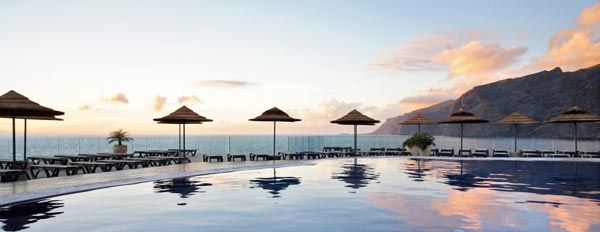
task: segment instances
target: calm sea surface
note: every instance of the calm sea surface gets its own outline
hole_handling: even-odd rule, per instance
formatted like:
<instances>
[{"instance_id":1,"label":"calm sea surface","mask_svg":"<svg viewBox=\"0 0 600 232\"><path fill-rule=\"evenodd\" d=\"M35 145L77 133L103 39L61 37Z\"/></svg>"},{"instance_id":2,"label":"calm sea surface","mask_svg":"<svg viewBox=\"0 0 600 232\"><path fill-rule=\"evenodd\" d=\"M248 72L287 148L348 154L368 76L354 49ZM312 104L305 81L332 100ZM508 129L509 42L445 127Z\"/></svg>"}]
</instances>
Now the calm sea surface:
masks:
<instances>
[{"instance_id":1,"label":"calm sea surface","mask_svg":"<svg viewBox=\"0 0 600 232\"><path fill-rule=\"evenodd\" d=\"M272 153L272 136L187 136L186 147L190 149L198 149L201 154L223 154ZM28 155L36 155L43 156L59 154L69 154L107 152L112 152L112 145L107 143L105 137L28 137L27 150ZM338 136L277 136L277 151L320 151L325 146L353 146L353 137L349 135L342 135ZM128 144L130 152L139 150L178 148L178 136L149 136L147 137L135 137L134 141ZM573 140L520 138L518 144L519 149L560 150L574 150ZM402 143L408 136L381 136L363 135L358 137L358 147L363 150L367 150L373 147L400 147ZM479 148L513 150L513 138L464 138L464 148ZM438 148L457 148L459 144L459 138L454 137L436 136L436 143ZM12 148L11 139L5 136L0 138L0 158L6 158L12 155ZM579 151L600 151L600 140L586 140L579 142ZM17 155L22 158L23 148L23 141L20 136L17 140Z\"/></svg>"}]
</instances>

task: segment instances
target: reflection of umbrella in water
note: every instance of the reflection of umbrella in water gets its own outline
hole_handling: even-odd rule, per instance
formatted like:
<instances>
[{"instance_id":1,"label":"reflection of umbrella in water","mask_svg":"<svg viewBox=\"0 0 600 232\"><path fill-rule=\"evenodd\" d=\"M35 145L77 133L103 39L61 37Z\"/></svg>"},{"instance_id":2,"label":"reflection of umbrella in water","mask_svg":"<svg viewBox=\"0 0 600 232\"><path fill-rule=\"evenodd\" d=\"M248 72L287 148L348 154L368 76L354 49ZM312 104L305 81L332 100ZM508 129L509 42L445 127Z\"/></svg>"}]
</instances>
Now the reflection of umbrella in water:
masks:
<instances>
[{"instance_id":1,"label":"reflection of umbrella in water","mask_svg":"<svg viewBox=\"0 0 600 232\"><path fill-rule=\"evenodd\" d=\"M463 148L463 124L482 123L486 123L489 121L484 119L480 118L469 112L465 111L461 108L458 112L453 113L447 118L440 122L441 123L452 124L460 124L460 146L459 153Z\"/></svg>"},{"instance_id":2,"label":"reflection of umbrella in water","mask_svg":"<svg viewBox=\"0 0 600 232\"><path fill-rule=\"evenodd\" d=\"M354 152L357 152L357 126L360 125L366 125L373 126L381 121L377 120L376 120L365 115L354 109L352 111L340 118L332 121L329 123L333 123L343 125L353 125L354 127ZM356 159L355 157L354 162L356 165Z\"/></svg>"},{"instance_id":3,"label":"reflection of umbrella in water","mask_svg":"<svg viewBox=\"0 0 600 232\"><path fill-rule=\"evenodd\" d=\"M65 204L58 200L40 200L38 201L27 202L0 208L0 221L4 224L1 228L6 231L17 231L29 228L28 224L32 224L40 220L52 218L64 212L51 212L54 210L63 207Z\"/></svg>"},{"instance_id":4,"label":"reflection of umbrella in water","mask_svg":"<svg viewBox=\"0 0 600 232\"><path fill-rule=\"evenodd\" d=\"M200 181L194 180L190 178L178 178L176 179L166 180L162 180L154 182L154 188L156 193L162 193L166 192L179 194L181 198L187 198L193 195L198 192L204 192L199 190L202 187L209 186L213 185L209 183L203 183Z\"/></svg>"},{"instance_id":5,"label":"reflection of umbrella in water","mask_svg":"<svg viewBox=\"0 0 600 232\"><path fill-rule=\"evenodd\" d=\"M365 164L359 164L353 163L355 164L346 164L341 167L342 168L341 172L335 173L332 175L332 179L337 179L347 183L346 187L354 189L358 189L364 187L366 187L369 183L369 181L373 181L379 179L379 174L375 172L373 168Z\"/></svg>"},{"instance_id":6,"label":"reflection of umbrella in water","mask_svg":"<svg viewBox=\"0 0 600 232\"><path fill-rule=\"evenodd\" d=\"M517 129L519 124L531 124L540 123L518 112L513 112L505 117L498 121L498 123L505 124L513 124L514 126L514 150L516 153L517 149L517 141L518 133Z\"/></svg>"},{"instance_id":7,"label":"reflection of umbrella in water","mask_svg":"<svg viewBox=\"0 0 600 232\"><path fill-rule=\"evenodd\" d=\"M577 107L572 107L572 108L564 112L557 116L550 119L545 123L573 123L574 127L574 133L575 153L577 156L578 152L578 146L577 127L577 123L588 122L596 122L600 121L600 117L592 114L588 112Z\"/></svg>"},{"instance_id":8,"label":"reflection of umbrella in water","mask_svg":"<svg viewBox=\"0 0 600 232\"><path fill-rule=\"evenodd\" d=\"M52 109L42 106L37 103L30 100L26 97L12 90L0 96L0 117L12 119L12 134L13 162L16 162L16 142L15 119L25 119L24 134L24 144L26 144L26 127L27 119L50 120L62 120L53 117L60 115L64 115L64 112L56 111ZM24 161L26 157L26 152L24 152ZM24 145L24 150L26 149L26 145Z\"/></svg>"},{"instance_id":9,"label":"reflection of umbrella in water","mask_svg":"<svg viewBox=\"0 0 600 232\"><path fill-rule=\"evenodd\" d=\"M186 124L201 124L204 122L210 122L214 120L202 116L196 113L187 107L185 106L180 107L180 108L168 115L160 118L152 119L160 124L179 124L179 150L181 150L181 144L183 144L183 150L187 149L186 148ZM182 124L183 126L183 136L181 134ZM184 141L181 141L182 136Z\"/></svg>"},{"instance_id":10,"label":"reflection of umbrella in water","mask_svg":"<svg viewBox=\"0 0 600 232\"><path fill-rule=\"evenodd\" d=\"M405 170L408 171L404 173L408 174L408 177L413 179L418 182L424 181L423 177L427 176L426 175L426 172L430 170L426 168L423 168L421 162L425 162L420 159L415 159L416 163L416 165L413 163L409 162L405 162Z\"/></svg>"},{"instance_id":11,"label":"reflection of umbrella in water","mask_svg":"<svg viewBox=\"0 0 600 232\"><path fill-rule=\"evenodd\" d=\"M421 114L418 114L413 117L405 121L399 123L399 124L404 125L417 125L418 127L418 133L422 132L421 131L421 125L435 125L436 123L430 120Z\"/></svg>"},{"instance_id":12,"label":"reflection of umbrella in water","mask_svg":"<svg viewBox=\"0 0 600 232\"><path fill-rule=\"evenodd\" d=\"M281 191L292 185L297 185L301 183L299 178L293 177L277 177L275 168L273 168L273 177L259 178L254 179L249 181L257 187L270 191L268 192L273 195L272 198L278 198ZM255 187L250 187L253 188Z\"/></svg>"}]
</instances>

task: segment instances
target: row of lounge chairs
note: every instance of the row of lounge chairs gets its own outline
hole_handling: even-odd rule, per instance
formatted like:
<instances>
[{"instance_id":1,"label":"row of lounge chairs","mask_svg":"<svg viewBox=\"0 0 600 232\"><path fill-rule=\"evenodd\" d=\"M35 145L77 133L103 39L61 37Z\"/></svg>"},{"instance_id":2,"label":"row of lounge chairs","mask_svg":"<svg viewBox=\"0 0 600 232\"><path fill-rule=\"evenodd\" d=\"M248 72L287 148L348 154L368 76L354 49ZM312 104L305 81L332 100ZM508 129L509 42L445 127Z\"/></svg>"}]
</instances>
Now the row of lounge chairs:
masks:
<instances>
[{"instance_id":1,"label":"row of lounge chairs","mask_svg":"<svg viewBox=\"0 0 600 232\"><path fill-rule=\"evenodd\" d=\"M0 177L2 181L15 181L23 176L29 179L35 179L40 177L40 174L45 174L45 177L56 177L63 173L68 176L71 175L95 173L99 170L106 172L116 170L122 170L126 168L133 169L149 167L161 166L191 162L188 156L197 152L190 150L183 151L183 150L170 149L167 150L136 151L130 154L101 153L91 154L65 155L57 155L49 157L45 156L32 156L28 157L26 162L21 161L15 162L11 160L0 160Z\"/></svg>"},{"instance_id":2,"label":"row of lounge chairs","mask_svg":"<svg viewBox=\"0 0 600 232\"><path fill-rule=\"evenodd\" d=\"M344 157L369 156L407 156L412 154L405 149L401 148L372 148L367 151L354 150L352 147L324 147L322 152L279 152L276 156L265 154L258 154L250 153L249 155L237 154L236 155L228 154L224 156L218 155L203 155L203 162L224 162L225 158L228 162L239 161L249 161L278 160L290 160L313 159L333 158ZM506 150L486 149L464 149L460 150L450 149L442 149L436 148L431 150L430 156L459 157L510 157L512 153ZM600 158L600 152L580 152L576 155L575 152L561 151L523 150L519 152L519 157L571 157L594 158Z\"/></svg>"}]
</instances>

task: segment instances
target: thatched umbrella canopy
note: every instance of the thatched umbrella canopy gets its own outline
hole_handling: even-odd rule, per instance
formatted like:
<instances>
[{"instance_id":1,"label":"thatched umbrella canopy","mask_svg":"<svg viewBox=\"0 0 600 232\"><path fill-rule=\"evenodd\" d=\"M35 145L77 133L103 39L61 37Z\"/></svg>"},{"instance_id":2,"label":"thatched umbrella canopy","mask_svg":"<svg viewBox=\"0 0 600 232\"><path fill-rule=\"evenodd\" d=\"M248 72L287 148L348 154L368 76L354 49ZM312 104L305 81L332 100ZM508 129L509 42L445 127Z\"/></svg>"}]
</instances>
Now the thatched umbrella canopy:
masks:
<instances>
[{"instance_id":1,"label":"thatched umbrella canopy","mask_svg":"<svg viewBox=\"0 0 600 232\"><path fill-rule=\"evenodd\" d=\"M485 123L489 122L488 120L481 118L480 118L469 112L465 111L461 108L460 110L454 113L453 113L447 118L440 122L440 123L449 124L460 124L460 150L462 150L463 146L463 124L480 123Z\"/></svg>"},{"instance_id":2,"label":"thatched umbrella canopy","mask_svg":"<svg viewBox=\"0 0 600 232\"><path fill-rule=\"evenodd\" d=\"M182 139L182 124L183 126L183 150L186 150L186 146L185 141L186 136L185 125L188 124L201 124L204 122L212 122L213 120L200 115L185 106L180 107L180 108L168 115L160 118L152 119L160 124L179 124L179 145L178 149L181 150Z\"/></svg>"},{"instance_id":3,"label":"thatched umbrella canopy","mask_svg":"<svg viewBox=\"0 0 600 232\"><path fill-rule=\"evenodd\" d=\"M13 162L16 162L16 142L15 119L25 119L24 140L24 144L26 144L26 121L27 119L44 120L62 120L54 118L54 116L64 115L64 112L54 110L40 105L15 91L12 90L0 96L0 117L8 118L12 118L13 156ZM26 159L26 152L24 152L24 159ZM26 150L26 145L24 147Z\"/></svg>"},{"instance_id":4,"label":"thatched umbrella canopy","mask_svg":"<svg viewBox=\"0 0 600 232\"><path fill-rule=\"evenodd\" d=\"M600 117L592 114L576 106L556 116L545 122L546 123L573 123L574 127L574 135L575 149L575 153L578 154L577 131L577 123L588 122L600 122Z\"/></svg>"},{"instance_id":5,"label":"thatched umbrella canopy","mask_svg":"<svg viewBox=\"0 0 600 232\"><path fill-rule=\"evenodd\" d=\"M520 124L533 124L540 123L518 112L513 112L505 117L498 121L498 123L503 124L513 124L514 126L514 150L516 153L517 149L518 126Z\"/></svg>"},{"instance_id":6,"label":"thatched umbrella canopy","mask_svg":"<svg viewBox=\"0 0 600 232\"><path fill-rule=\"evenodd\" d=\"M333 123L343 125L353 125L354 127L354 150L358 149L357 148L357 126L360 125L367 125L372 126L381 121L377 120L376 120L365 115L355 109L350 112L342 117L336 120L331 121L331 123Z\"/></svg>"},{"instance_id":7,"label":"thatched umbrella canopy","mask_svg":"<svg viewBox=\"0 0 600 232\"><path fill-rule=\"evenodd\" d=\"M432 125L436 124L435 122L430 120L421 114L418 114L413 117L409 119L399 123L399 124L404 125L418 125L418 131L420 134L421 130L421 125Z\"/></svg>"},{"instance_id":8,"label":"thatched umbrella canopy","mask_svg":"<svg viewBox=\"0 0 600 232\"><path fill-rule=\"evenodd\" d=\"M276 123L279 122L292 122L301 121L301 119L292 118L288 114L276 107L273 107L255 118L249 119L249 121L268 122L273 122L273 162L276 154Z\"/></svg>"}]
</instances>

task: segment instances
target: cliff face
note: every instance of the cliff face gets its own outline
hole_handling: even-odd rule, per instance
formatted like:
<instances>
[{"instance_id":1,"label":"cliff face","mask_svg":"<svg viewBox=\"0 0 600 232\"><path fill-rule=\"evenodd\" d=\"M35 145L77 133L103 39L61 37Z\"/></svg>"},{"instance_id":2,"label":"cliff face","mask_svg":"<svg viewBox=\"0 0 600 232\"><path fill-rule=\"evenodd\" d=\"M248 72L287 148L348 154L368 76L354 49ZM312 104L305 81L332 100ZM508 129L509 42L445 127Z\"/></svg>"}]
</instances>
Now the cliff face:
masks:
<instances>
[{"instance_id":1,"label":"cliff face","mask_svg":"<svg viewBox=\"0 0 600 232\"><path fill-rule=\"evenodd\" d=\"M539 121L544 121L574 106L578 106L596 115L600 115L600 64L592 67L572 72L564 72L558 68L548 71L544 71L518 78L504 80L476 87L465 93L456 100L450 100L396 117L388 119L374 134L413 134L416 130L416 126L401 125L397 123L420 113L435 121L440 121L451 113L462 107L466 110L494 122L511 113L517 111ZM528 126L521 126L519 132L522 137L568 138L572 136L572 125L542 124ZM489 124L474 124L465 126L465 136L493 137L498 136L512 136L512 126L491 123ZM457 136L459 132L456 125L421 126L423 131L438 135ZM585 138L600 138L600 123L587 123L579 126L579 136Z\"/></svg>"}]
</instances>

